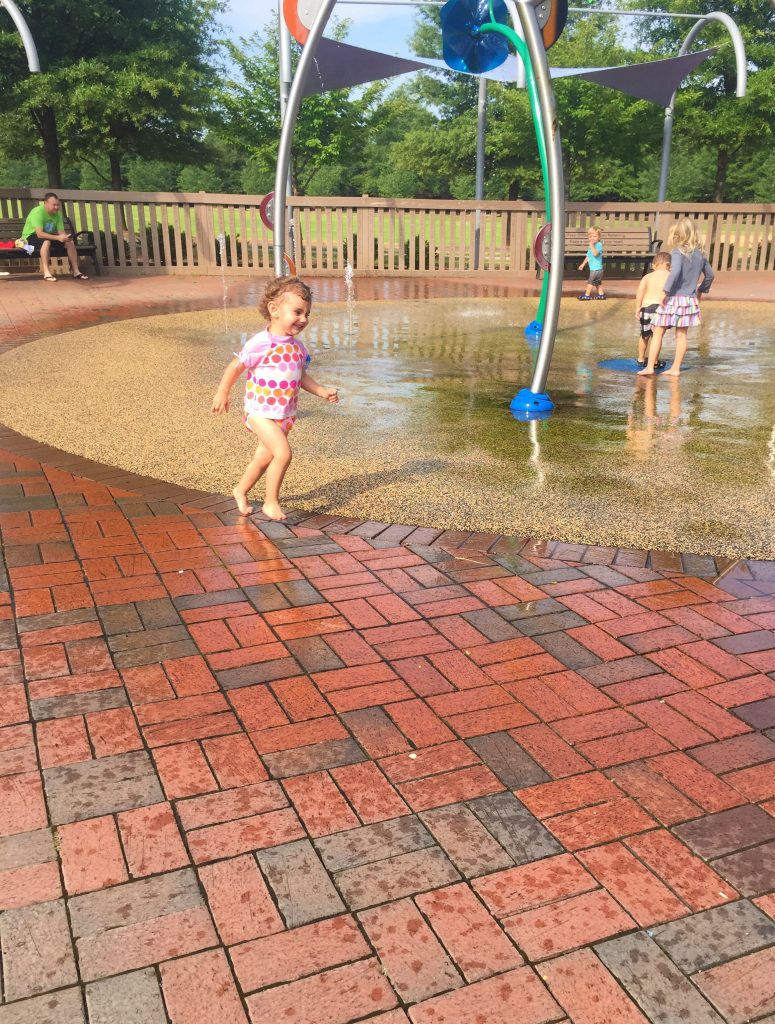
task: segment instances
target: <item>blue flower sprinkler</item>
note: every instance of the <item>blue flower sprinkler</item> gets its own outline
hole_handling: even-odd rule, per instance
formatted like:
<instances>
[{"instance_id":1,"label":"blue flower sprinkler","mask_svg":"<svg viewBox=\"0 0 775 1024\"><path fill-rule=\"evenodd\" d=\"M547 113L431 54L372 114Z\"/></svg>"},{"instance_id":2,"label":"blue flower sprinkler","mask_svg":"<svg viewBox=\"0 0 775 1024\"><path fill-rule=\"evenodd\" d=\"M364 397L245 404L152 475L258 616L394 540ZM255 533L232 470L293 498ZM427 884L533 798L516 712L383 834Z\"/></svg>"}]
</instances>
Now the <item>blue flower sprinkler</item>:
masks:
<instances>
[{"instance_id":1,"label":"blue flower sprinkler","mask_svg":"<svg viewBox=\"0 0 775 1024\"><path fill-rule=\"evenodd\" d=\"M482 74L495 69L504 63L509 55L508 40L501 35L482 30L490 22L507 22L507 11L503 0L494 0L492 6L488 0L448 0L441 10L443 57L446 64L453 70L474 74Z\"/></svg>"}]
</instances>

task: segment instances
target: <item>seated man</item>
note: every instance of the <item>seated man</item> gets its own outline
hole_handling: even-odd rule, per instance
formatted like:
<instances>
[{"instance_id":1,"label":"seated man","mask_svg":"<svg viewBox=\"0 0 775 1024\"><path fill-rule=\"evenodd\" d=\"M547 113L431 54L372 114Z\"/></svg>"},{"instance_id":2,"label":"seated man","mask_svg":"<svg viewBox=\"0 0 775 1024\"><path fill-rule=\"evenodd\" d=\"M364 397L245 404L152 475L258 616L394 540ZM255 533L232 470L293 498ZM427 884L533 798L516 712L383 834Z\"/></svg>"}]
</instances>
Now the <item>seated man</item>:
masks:
<instances>
[{"instance_id":1,"label":"seated man","mask_svg":"<svg viewBox=\"0 0 775 1024\"><path fill-rule=\"evenodd\" d=\"M79 271L77 250L73 238L66 230L58 196L52 192L48 192L41 204L31 210L26 219L22 234L25 241L40 255L43 278L48 282L54 282L58 279L51 273L50 260L52 256L68 256L74 280L87 280L86 276Z\"/></svg>"}]
</instances>

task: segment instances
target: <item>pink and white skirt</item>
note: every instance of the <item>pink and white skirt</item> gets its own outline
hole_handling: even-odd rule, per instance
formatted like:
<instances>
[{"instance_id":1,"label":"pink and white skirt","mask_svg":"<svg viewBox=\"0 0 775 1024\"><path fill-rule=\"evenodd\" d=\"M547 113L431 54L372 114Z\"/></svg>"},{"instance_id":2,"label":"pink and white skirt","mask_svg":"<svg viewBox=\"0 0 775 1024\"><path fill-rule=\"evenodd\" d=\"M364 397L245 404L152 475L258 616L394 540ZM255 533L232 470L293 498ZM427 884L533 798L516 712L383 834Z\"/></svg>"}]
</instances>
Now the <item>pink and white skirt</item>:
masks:
<instances>
[{"instance_id":1,"label":"pink and white skirt","mask_svg":"<svg viewBox=\"0 0 775 1024\"><path fill-rule=\"evenodd\" d=\"M651 321L651 327L676 328L685 328L698 326L701 322L699 301L695 295L676 295L669 296L664 306L660 307L654 314Z\"/></svg>"}]
</instances>

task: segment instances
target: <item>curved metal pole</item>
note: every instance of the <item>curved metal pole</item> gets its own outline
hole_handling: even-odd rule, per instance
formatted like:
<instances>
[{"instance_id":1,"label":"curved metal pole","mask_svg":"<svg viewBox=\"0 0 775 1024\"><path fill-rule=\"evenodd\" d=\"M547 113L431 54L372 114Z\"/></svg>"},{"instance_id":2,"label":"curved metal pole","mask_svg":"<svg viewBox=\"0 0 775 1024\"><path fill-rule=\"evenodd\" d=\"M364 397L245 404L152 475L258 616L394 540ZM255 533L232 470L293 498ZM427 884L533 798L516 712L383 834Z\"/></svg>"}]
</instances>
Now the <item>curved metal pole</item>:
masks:
<instances>
[{"instance_id":1,"label":"curved metal pole","mask_svg":"<svg viewBox=\"0 0 775 1024\"><path fill-rule=\"evenodd\" d=\"M25 20L16 4L13 0L0 0L0 6L6 9L14 22L22 38L30 72L35 73L40 73L40 65L37 51L34 40Z\"/></svg>"},{"instance_id":2,"label":"curved metal pole","mask_svg":"<svg viewBox=\"0 0 775 1024\"><path fill-rule=\"evenodd\" d=\"M275 178L273 259L275 275L282 276L284 272L285 227L286 219L286 186L290 169L291 149L293 136L303 93L310 66L314 60L315 51L334 6L336 0L322 0L299 60L288 97L284 119L282 123Z\"/></svg>"},{"instance_id":3,"label":"curved metal pole","mask_svg":"<svg viewBox=\"0 0 775 1024\"><path fill-rule=\"evenodd\" d=\"M291 48L291 35L283 15L283 0L278 0L279 42L279 86L280 108L280 121L281 127L285 120L288 98L293 76ZM289 228L289 236L291 256L295 263L296 257L295 237L293 219L291 218ZM289 174L286 184L286 197L292 193L292 185Z\"/></svg>"},{"instance_id":4,"label":"curved metal pole","mask_svg":"<svg viewBox=\"0 0 775 1024\"><path fill-rule=\"evenodd\" d=\"M690 30L679 51L678 56L685 55L701 30L711 21L719 22L727 28L732 39L735 54L737 79L736 96L740 98L746 96L747 84L747 62L743 38L736 23L728 14L721 12L710 12L700 18ZM663 131L663 145L657 202L665 202L668 181L671 150L674 106L678 90L676 88L665 111Z\"/></svg>"},{"instance_id":5,"label":"curved metal pole","mask_svg":"<svg viewBox=\"0 0 775 1024\"><path fill-rule=\"evenodd\" d=\"M547 57L534 4L528 0L516 0L516 4L507 0L507 6L513 18L512 8L516 7L523 35L532 61L547 154L549 185L549 210L552 227L550 249L550 272L542 334L530 389L536 395L544 394L552 355L558 322L563 279L565 236L565 202L561 142Z\"/></svg>"},{"instance_id":6,"label":"curved metal pole","mask_svg":"<svg viewBox=\"0 0 775 1024\"><path fill-rule=\"evenodd\" d=\"M477 110L476 159L475 182L475 198L478 202L484 199L485 157L486 116L488 84L486 78L479 78ZM475 213L474 250L474 269L478 271L480 267L481 229L481 210L478 206Z\"/></svg>"}]
</instances>

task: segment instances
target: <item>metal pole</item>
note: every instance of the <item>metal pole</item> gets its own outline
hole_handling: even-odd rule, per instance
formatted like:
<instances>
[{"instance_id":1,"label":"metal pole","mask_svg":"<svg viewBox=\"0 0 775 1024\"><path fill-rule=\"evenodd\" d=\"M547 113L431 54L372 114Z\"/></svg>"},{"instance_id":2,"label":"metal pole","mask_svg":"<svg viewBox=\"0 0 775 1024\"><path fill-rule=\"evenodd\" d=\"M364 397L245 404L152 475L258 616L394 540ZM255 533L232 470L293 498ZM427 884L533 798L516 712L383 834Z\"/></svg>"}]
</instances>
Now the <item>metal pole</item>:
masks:
<instances>
[{"instance_id":1,"label":"metal pole","mask_svg":"<svg viewBox=\"0 0 775 1024\"><path fill-rule=\"evenodd\" d=\"M549 209L552 226L550 250L551 267L543 328L530 391L537 395L544 394L558 325L563 276L565 230L565 205L561 142L546 52L534 5L530 0L516 0L516 9L533 67L546 146L550 192ZM507 7L511 14L514 6L513 0L507 0Z\"/></svg>"},{"instance_id":2,"label":"metal pole","mask_svg":"<svg viewBox=\"0 0 775 1024\"><path fill-rule=\"evenodd\" d=\"M477 111L476 166L475 197L476 201L482 201L484 197L485 153L486 114L488 84L486 78L480 78L479 83ZM475 213L474 266L475 270L480 270L481 215L481 209L477 207Z\"/></svg>"},{"instance_id":3,"label":"metal pole","mask_svg":"<svg viewBox=\"0 0 775 1024\"><path fill-rule=\"evenodd\" d=\"M288 97L284 121L282 125L278 152L275 182L273 258L275 274L282 277L284 269L284 252L286 209L286 201L285 188L290 169L291 145L303 92L310 66L314 59L315 50L324 30L336 0L322 0L299 60Z\"/></svg>"},{"instance_id":4,"label":"metal pole","mask_svg":"<svg viewBox=\"0 0 775 1024\"><path fill-rule=\"evenodd\" d=\"M283 15L283 0L278 0L279 38L279 80L280 114L281 125L284 122L292 78L291 47L291 36Z\"/></svg>"},{"instance_id":5,"label":"metal pole","mask_svg":"<svg viewBox=\"0 0 775 1024\"><path fill-rule=\"evenodd\" d=\"M660 173L657 201L661 203L665 202L667 189L672 140L674 104L676 93L674 93L670 103L664 110L663 139Z\"/></svg>"},{"instance_id":6,"label":"metal pole","mask_svg":"<svg viewBox=\"0 0 775 1024\"><path fill-rule=\"evenodd\" d=\"M279 79L280 101L280 119L281 127L285 120L289 94L292 80L291 35L283 15L283 0L278 0L279 44ZM289 235L291 255L295 263L296 255L295 234L293 220L291 217ZM286 197L292 195L292 183L290 169L286 181Z\"/></svg>"},{"instance_id":7,"label":"metal pole","mask_svg":"<svg viewBox=\"0 0 775 1024\"><path fill-rule=\"evenodd\" d=\"M27 58L30 73L39 73L41 69L38 55L34 40L25 20L14 0L0 0L0 6L7 10L21 36Z\"/></svg>"},{"instance_id":8,"label":"metal pole","mask_svg":"<svg viewBox=\"0 0 775 1024\"><path fill-rule=\"evenodd\" d=\"M726 27L732 39L735 54L737 79L736 96L740 98L746 96L747 84L747 65L744 41L737 25L730 16L722 12L711 12L701 17L689 31L679 51L678 56L685 55L699 33L709 21L718 21ZM657 202L665 202L667 189L671 151L674 107L678 90L676 88L665 111L663 131L663 144Z\"/></svg>"},{"instance_id":9,"label":"metal pole","mask_svg":"<svg viewBox=\"0 0 775 1024\"><path fill-rule=\"evenodd\" d=\"M687 13L671 13L662 11L634 10L625 10L613 8L608 9L596 8L585 8L568 6L568 12L585 14L586 15L604 15L627 16L646 18L653 18L682 19L693 20L702 15ZM356 2L356 0L351 0L351 2Z\"/></svg>"}]
</instances>

